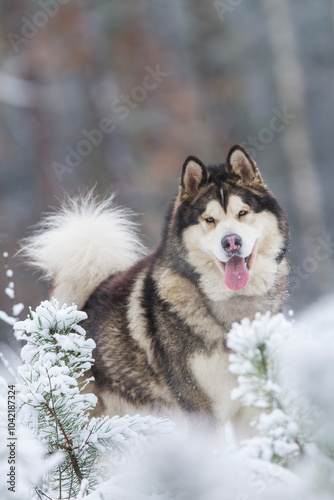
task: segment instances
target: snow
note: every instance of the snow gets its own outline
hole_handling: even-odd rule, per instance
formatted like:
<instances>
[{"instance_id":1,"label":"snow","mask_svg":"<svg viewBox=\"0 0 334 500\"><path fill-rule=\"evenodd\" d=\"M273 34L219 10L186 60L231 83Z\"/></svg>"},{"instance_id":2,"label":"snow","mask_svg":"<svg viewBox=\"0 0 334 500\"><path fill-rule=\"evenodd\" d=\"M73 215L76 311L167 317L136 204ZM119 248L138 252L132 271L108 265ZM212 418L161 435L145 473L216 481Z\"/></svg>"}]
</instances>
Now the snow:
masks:
<instances>
[{"instance_id":1,"label":"snow","mask_svg":"<svg viewBox=\"0 0 334 500\"><path fill-rule=\"evenodd\" d=\"M333 391L334 381L334 335L333 298L329 298L311 308L307 313L292 322L280 315L257 315L255 321L244 320L238 325L234 325L228 337L228 346L235 351L230 357L231 371L237 375L240 387L233 394L245 404L268 409L259 416L257 423L259 435L245 442L239 450L228 451L217 442L213 444L207 436L201 437L193 433L188 437L176 434L149 453L139 463L127 462L122 470L88 496L86 500L115 500L158 500L190 498L194 500L249 500L256 498L294 500L299 497L308 500L328 500L333 498L334 486L334 405ZM281 458L291 470L271 463ZM303 460L296 460L301 450L300 445L303 449Z\"/></svg>"},{"instance_id":2,"label":"snow","mask_svg":"<svg viewBox=\"0 0 334 500\"><path fill-rule=\"evenodd\" d=\"M16 318L18 318L21 313L25 307L23 303L16 303L18 304L14 304L12 310L12 315Z\"/></svg>"},{"instance_id":3,"label":"snow","mask_svg":"<svg viewBox=\"0 0 334 500\"><path fill-rule=\"evenodd\" d=\"M197 434L185 435L176 433L169 438L154 446L138 459L128 461L120 471L109 480L101 484L96 491L87 496L87 500L115 500L169 500L173 499L186 500L250 500L254 498L261 500L280 498L276 492L295 488L299 483L294 475L275 465L253 460L246 460L239 456L227 455L225 451L205 435ZM292 500L293 496L289 495L288 499Z\"/></svg>"},{"instance_id":4,"label":"snow","mask_svg":"<svg viewBox=\"0 0 334 500\"><path fill-rule=\"evenodd\" d=\"M89 482L87 479L83 479L80 486L80 490L78 496L77 495L77 500L81 500L85 498L87 496L87 492L89 488Z\"/></svg>"},{"instance_id":5,"label":"snow","mask_svg":"<svg viewBox=\"0 0 334 500\"><path fill-rule=\"evenodd\" d=\"M293 324L281 314L273 316L269 312L264 315L257 314L253 323L248 319L242 320L241 324L233 324L226 344L235 352L229 356L230 364L230 371L238 376L238 387L232 390L231 399L239 399L243 405L267 410L266 414L261 412L255 422L260 436L244 441L244 455L263 459L268 461L275 460L284 465L299 455L302 451L299 434L299 427L294 418L294 413L291 409L290 401L292 400L288 385L282 384L280 373L286 345L295 335Z\"/></svg>"},{"instance_id":6,"label":"snow","mask_svg":"<svg viewBox=\"0 0 334 500\"><path fill-rule=\"evenodd\" d=\"M27 427L36 435L46 451L52 455L58 449L69 450L69 442L75 451L64 453L64 460L61 464L63 482L62 489L66 491L66 484L74 492L86 487L75 477L71 458L75 452L78 468L86 474L90 488L96 487L108 472L102 459L111 454L114 463L119 462L129 447L134 452L140 444L157 436L172 432L175 426L172 422L148 416L144 417L140 416L89 418L89 414L97 405L97 396L83 391L92 377L83 380L84 373L90 369L93 362L92 353L96 343L91 339L86 339L85 330L76 324L88 316L74 305L68 307L65 303L61 308L56 298L49 301L43 301L29 316L26 320L17 322L14 326L17 338L26 342L21 351L22 365L17 368L21 382L17 384L18 396L18 423ZM58 471L53 471L50 477L56 489L59 476Z\"/></svg>"},{"instance_id":7,"label":"snow","mask_svg":"<svg viewBox=\"0 0 334 500\"><path fill-rule=\"evenodd\" d=\"M15 297L15 293L13 283L11 282L5 290L5 292L9 298L14 299Z\"/></svg>"},{"instance_id":8,"label":"snow","mask_svg":"<svg viewBox=\"0 0 334 500\"><path fill-rule=\"evenodd\" d=\"M333 396L334 378L334 295L315 304L306 312L297 319L296 327L300 332L286 352L284 371L285 378L289 380L289 385L295 401L303 410L303 418L311 434L310 439L322 447L334 447L334 400Z\"/></svg>"},{"instance_id":9,"label":"snow","mask_svg":"<svg viewBox=\"0 0 334 500\"><path fill-rule=\"evenodd\" d=\"M257 314L255 319L252 323L248 318L242 320L240 324L234 323L228 337L227 346L235 352L229 356L231 372L238 375L239 387L235 388L231 393L232 399L240 399L245 406L255 406L261 408L269 408L271 399L273 393L279 394L281 390L280 386L275 382L276 372L276 363L278 362L280 354L279 352L286 339L293 334L293 325L281 314L272 316L268 313L262 316ZM262 366L264 360L268 361L267 367ZM265 368L267 369L267 373L264 373Z\"/></svg>"},{"instance_id":10,"label":"snow","mask_svg":"<svg viewBox=\"0 0 334 500\"><path fill-rule=\"evenodd\" d=\"M62 415L66 425L76 423L73 445L82 451L83 463L91 463L91 468L86 480L77 485L77 500L116 500L185 500L222 500L283 499L330 500L334 491L334 362L334 297L328 297L309 308L307 312L293 320L282 315L257 315L253 322L246 319L239 324L234 324L228 336L228 347L234 351L230 356L230 371L238 377L238 387L233 390L232 397L247 406L253 406L260 409L255 423L258 433L256 437L244 441L239 449L228 448L215 436L200 435L192 429L188 434L177 429L172 421L140 416L88 418L88 408L93 409L97 401L95 395L83 393L80 384L83 375L93 362L94 341L86 338L84 330L78 323L87 316L74 306L59 305L56 300L42 302L28 319L15 323L16 337L26 342L21 353L23 363L18 371L22 380L20 385L18 423L23 430L21 462L25 472L19 479L26 496L30 484L38 482L50 466L44 459L52 436L56 433L52 415L42 414L40 405L46 404L45 395L52 390L53 400L47 398L47 404ZM0 436L6 423L6 384L0 380ZM0 450L0 466L6 467L6 457ZM50 497L57 498L57 491L49 490ZM7 492L0 490L0 497L6 499ZM93 450L93 462L89 462Z\"/></svg>"},{"instance_id":11,"label":"snow","mask_svg":"<svg viewBox=\"0 0 334 500\"><path fill-rule=\"evenodd\" d=\"M7 438L8 433L7 428L7 383L4 379L0 377L0 470L2 478L0 482L0 499L6 500L26 499L31 486L39 484L44 474L58 465L61 459L61 453L53 455L54 456L45 458L45 449L28 428L24 426L18 426L15 432L15 447L16 451L15 458L16 482L15 480L16 492L8 491L8 485L5 478L10 466L8 462L9 453L7 445L9 441Z\"/></svg>"},{"instance_id":12,"label":"snow","mask_svg":"<svg viewBox=\"0 0 334 500\"><path fill-rule=\"evenodd\" d=\"M296 318L298 328L304 332L304 334L308 334L312 336L324 333L330 335L334 335L334 295L330 295L318 300Z\"/></svg>"},{"instance_id":13,"label":"snow","mask_svg":"<svg viewBox=\"0 0 334 500\"><path fill-rule=\"evenodd\" d=\"M12 366L12 364L15 366L15 362L13 363L10 363L2 352L0 350L0 360L2 363L6 371L6 374L11 376L11 383L14 383L16 380L17 382L17 375L14 370ZM15 353L10 352L12 356L13 355L13 353L16 358ZM1 375L0 377L1 379Z\"/></svg>"},{"instance_id":14,"label":"snow","mask_svg":"<svg viewBox=\"0 0 334 500\"><path fill-rule=\"evenodd\" d=\"M12 326L16 323L17 319L16 317L12 317L10 316L5 312L1 310L0 311L0 320L1 320L8 324Z\"/></svg>"}]
</instances>

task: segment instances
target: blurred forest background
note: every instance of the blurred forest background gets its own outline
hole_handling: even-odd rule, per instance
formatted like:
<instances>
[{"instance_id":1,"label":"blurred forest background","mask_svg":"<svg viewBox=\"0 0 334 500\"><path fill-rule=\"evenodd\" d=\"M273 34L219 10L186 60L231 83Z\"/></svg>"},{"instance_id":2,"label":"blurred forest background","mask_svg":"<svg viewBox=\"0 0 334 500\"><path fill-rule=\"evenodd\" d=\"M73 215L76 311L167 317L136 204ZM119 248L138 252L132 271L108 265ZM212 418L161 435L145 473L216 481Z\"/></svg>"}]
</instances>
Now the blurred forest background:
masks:
<instances>
[{"instance_id":1,"label":"blurred forest background","mask_svg":"<svg viewBox=\"0 0 334 500\"><path fill-rule=\"evenodd\" d=\"M334 220L333 171L334 145L334 0L209 0L12 0L0 2L0 251L9 251L9 265L13 269L17 300L34 307L47 295L46 287L14 256L19 241L50 207L57 206L66 193L71 195L96 185L96 192L103 194L118 190L117 202L138 212L146 244L152 248L158 241L165 210L176 190L182 162L191 153L207 163L223 162L231 145L241 142L253 155L265 179L285 208L292 226L290 299L287 307L299 310L334 289ZM0 266L0 308L10 313L12 300L3 292L7 284L5 270ZM2 334L6 336L9 328L1 324Z\"/></svg>"}]
</instances>

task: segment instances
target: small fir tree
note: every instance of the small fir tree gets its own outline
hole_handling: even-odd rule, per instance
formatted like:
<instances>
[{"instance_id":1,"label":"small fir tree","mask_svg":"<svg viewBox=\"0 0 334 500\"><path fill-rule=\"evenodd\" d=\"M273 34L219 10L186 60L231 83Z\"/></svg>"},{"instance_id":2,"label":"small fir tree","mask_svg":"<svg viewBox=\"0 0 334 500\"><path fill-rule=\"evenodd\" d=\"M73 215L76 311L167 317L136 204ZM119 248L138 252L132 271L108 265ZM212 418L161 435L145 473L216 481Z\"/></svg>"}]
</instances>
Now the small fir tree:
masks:
<instances>
[{"instance_id":1,"label":"small fir tree","mask_svg":"<svg viewBox=\"0 0 334 500\"><path fill-rule=\"evenodd\" d=\"M259 417L251 424L257 426L260 435L244 442L248 452L254 457L265 459L282 465L286 465L302 453L304 440L298 420L299 409L293 402L292 394L284 384L281 374L281 367L280 362L282 349L285 344L293 335L293 325L281 313L273 316L269 313L261 316L258 312L253 323L246 317L240 324L234 323L229 334L227 346L235 352L229 356L230 366L230 371L238 376L238 387L232 390L231 396L234 400L239 399L243 405L259 409Z\"/></svg>"},{"instance_id":2,"label":"small fir tree","mask_svg":"<svg viewBox=\"0 0 334 500\"><path fill-rule=\"evenodd\" d=\"M92 353L96 343L91 339L86 339L84 328L77 324L87 317L85 313L77 310L75 305L69 307L65 304L61 308L56 298L42 303L34 311L30 311L30 317L15 324L16 338L27 342L20 353L24 364L17 370L22 381L19 387L19 421L31 429L43 444L48 455L58 452L63 452L63 462L49 476L50 483L60 498L74 498L80 490L91 491L101 482L106 471L103 466L103 459L112 453L114 458L125 452L129 440L164 432L169 432L173 426L171 422L148 417L137 416L89 418L89 414L94 408L97 402L97 396L83 392L92 378L84 378L84 374L91 368L93 362Z\"/></svg>"}]
</instances>

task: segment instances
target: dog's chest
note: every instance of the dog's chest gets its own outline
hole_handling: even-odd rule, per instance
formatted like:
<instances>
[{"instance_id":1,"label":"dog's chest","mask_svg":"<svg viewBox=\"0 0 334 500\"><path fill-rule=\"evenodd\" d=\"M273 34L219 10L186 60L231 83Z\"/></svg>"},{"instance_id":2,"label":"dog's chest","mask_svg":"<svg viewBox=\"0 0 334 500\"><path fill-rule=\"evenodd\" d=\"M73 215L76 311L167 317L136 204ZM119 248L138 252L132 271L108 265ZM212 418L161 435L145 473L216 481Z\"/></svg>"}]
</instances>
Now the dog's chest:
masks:
<instances>
[{"instance_id":1,"label":"dog's chest","mask_svg":"<svg viewBox=\"0 0 334 500\"><path fill-rule=\"evenodd\" d=\"M210 309L217 320L223 324L227 332L229 332L234 322L239 322L246 317L252 320L254 319L257 312L264 313L272 309L272 302L269 296L236 296L224 301L210 303Z\"/></svg>"},{"instance_id":2,"label":"dog's chest","mask_svg":"<svg viewBox=\"0 0 334 500\"><path fill-rule=\"evenodd\" d=\"M189 363L192 373L200 387L210 399L212 403L213 410L218 420L223 423L232 418L238 409L239 405L231 400L230 394L232 389L236 386L236 377L229 372L228 353L221 348L218 348L212 354L196 353L191 357Z\"/></svg>"}]
</instances>

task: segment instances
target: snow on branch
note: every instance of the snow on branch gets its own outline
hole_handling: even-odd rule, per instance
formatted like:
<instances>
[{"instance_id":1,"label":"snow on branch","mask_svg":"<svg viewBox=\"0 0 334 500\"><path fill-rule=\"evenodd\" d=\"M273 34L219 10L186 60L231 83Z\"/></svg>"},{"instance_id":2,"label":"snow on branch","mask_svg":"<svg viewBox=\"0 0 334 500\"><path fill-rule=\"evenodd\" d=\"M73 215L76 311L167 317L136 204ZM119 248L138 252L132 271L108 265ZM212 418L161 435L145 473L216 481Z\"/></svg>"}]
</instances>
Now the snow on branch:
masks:
<instances>
[{"instance_id":1,"label":"snow on branch","mask_svg":"<svg viewBox=\"0 0 334 500\"><path fill-rule=\"evenodd\" d=\"M50 455L62 451L65 460L49 476L50 483L62 499L62 494L71 499L81 490L84 483L86 491L91 491L102 481L106 471L102 463L103 458L112 455L114 459L125 453L129 440L142 440L148 435L170 432L174 425L168 421L138 416L90 418L90 413L98 402L95 395L83 392L87 385L93 378L84 376L94 361L92 354L95 344L92 339L87 339L85 331L78 323L87 317L86 313L77 310L75 304L69 307L65 304L61 307L56 299L41 303L25 321L17 322L14 327L17 339L25 341L26 345L22 348L21 355L24 364L18 368L18 372L22 382L19 386L19 412L20 422L32 430Z\"/></svg>"},{"instance_id":2,"label":"snow on branch","mask_svg":"<svg viewBox=\"0 0 334 500\"><path fill-rule=\"evenodd\" d=\"M259 436L245 442L247 450L251 456L286 465L303 452L303 445L298 424L295 420L295 407L291 404L292 398L287 387L284 387L281 375L281 367L280 363L283 347L293 335L293 325L281 313L271 317L270 312L262 316L258 313L253 322L246 318L239 324L234 323L229 334L227 346L235 352L229 356L230 366L230 371L238 376L238 387L232 390L231 399L239 399L244 406L251 406L266 412L259 413L257 421L253 422L259 432Z\"/></svg>"}]
</instances>

